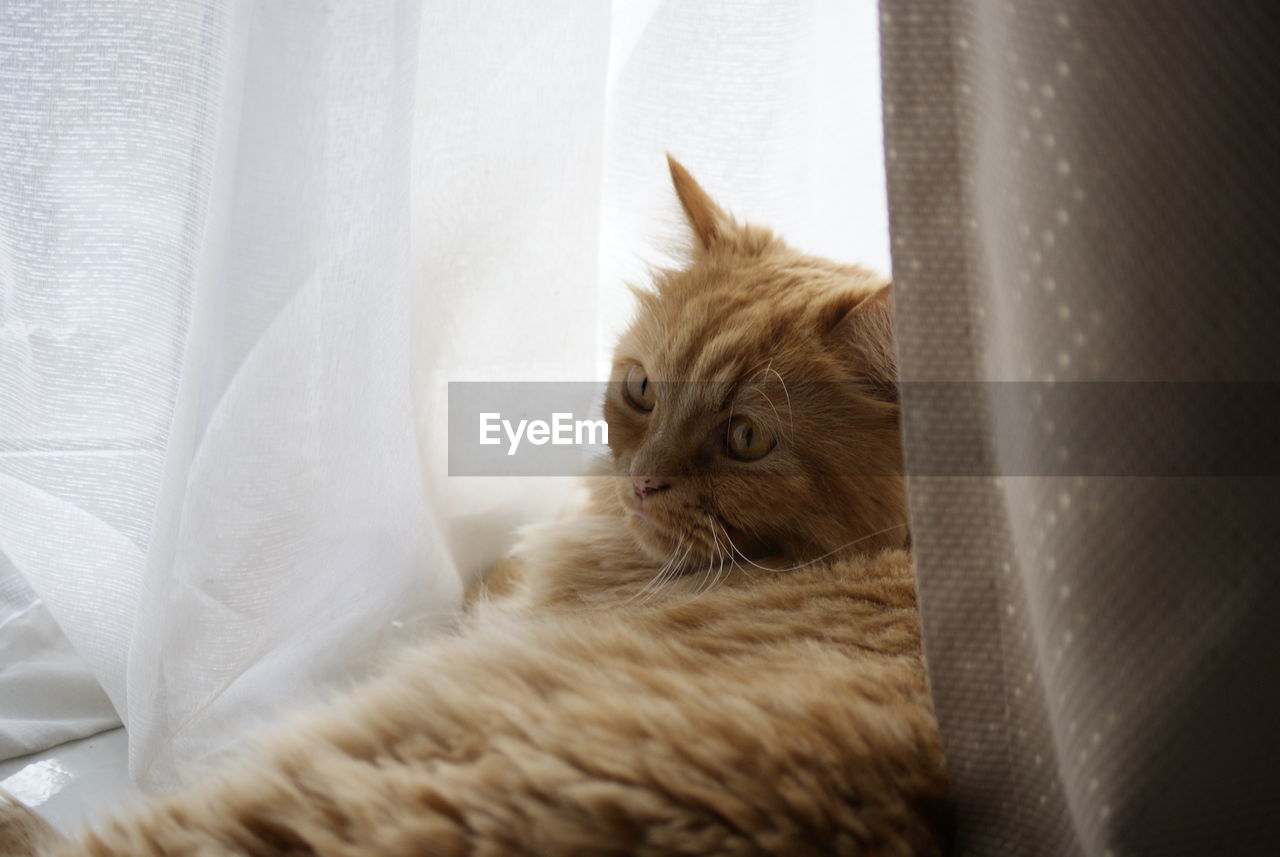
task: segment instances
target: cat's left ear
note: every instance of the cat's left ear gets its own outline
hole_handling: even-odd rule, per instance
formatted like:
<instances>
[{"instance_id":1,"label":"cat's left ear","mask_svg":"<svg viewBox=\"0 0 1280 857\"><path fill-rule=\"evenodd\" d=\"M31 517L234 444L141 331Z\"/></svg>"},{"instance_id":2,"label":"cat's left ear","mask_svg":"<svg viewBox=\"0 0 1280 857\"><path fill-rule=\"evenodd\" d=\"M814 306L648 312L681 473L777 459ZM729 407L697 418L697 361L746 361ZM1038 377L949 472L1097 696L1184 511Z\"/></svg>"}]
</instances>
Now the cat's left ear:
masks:
<instances>
[{"instance_id":1,"label":"cat's left ear","mask_svg":"<svg viewBox=\"0 0 1280 857\"><path fill-rule=\"evenodd\" d=\"M734 223L731 217L718 206L680 163L668 153L667 158L675 191L688 221L696 236L701 250L708 250L728 236L734 230Z\"/></svg>"},{"instance_id":2,"label":"cat's left ear","mask_svg":"<svg viewBox=\"0 0 1280 857\"><path fill-rule=\"evenodd\" d=\"M869 295L847 295L836 301L828 310L828 336L833 348L844 356L855 375L864 378L887 398L897 401L897 376L896 353L893 329L893 304L890 286L886 285Z\"/></svg>"}]
</instances>

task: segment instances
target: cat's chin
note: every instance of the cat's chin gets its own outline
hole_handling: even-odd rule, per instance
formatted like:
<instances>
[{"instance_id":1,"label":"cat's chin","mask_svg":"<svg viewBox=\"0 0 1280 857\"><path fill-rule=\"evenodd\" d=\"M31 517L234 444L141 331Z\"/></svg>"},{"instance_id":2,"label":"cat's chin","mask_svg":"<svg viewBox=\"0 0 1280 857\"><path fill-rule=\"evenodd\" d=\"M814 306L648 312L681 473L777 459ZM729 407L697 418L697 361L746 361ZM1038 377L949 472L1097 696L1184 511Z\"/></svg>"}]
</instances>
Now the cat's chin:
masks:
<instances>
[{"instance_id":1,"label":"cat's chin","mask_svg":"<svg viewBox=\"0 0 1280 857\"><path fill-rule=\"evenodd\" d=\"M652 517L634 506L625 506L625 518L628 529L643 552L652 559L664 563L679 545L679 540L670 535L654 521Z\"/></svg>"},{"instance_id":2,"label":"cat's chin","mask_svg":"<svg viewBox=\"0 0 1280 857\"><path fill-rule=\"evenodd\" d=\"M708 526L701 528L690 527L687 515L674 514L653 499L639 502L632 496L632 483L628 477L616 479L614 499L623 516L626 528L640 550L648 558L662 566L678 555L680 566L691 567L719 561L753 564L779 558L777 546L751 536L708 512L697 513L698 520L707 520Z\"/></svg>"},{"instance_id":3,"label":"cat's chin","mask_svg":"<svg viewBox=\"0 0 1280 857\"><path fill-rule=\"evenodd\" d=\"M684 566L706 562L711 552L702 545L698 534L677 534L658 520L656 516L632 505L627 505L625 517L626 524L641 551L653 562L662 566L679 554L679 565Z\"/></svg>"},{"instance_id":4,"label":"cat's chin","mask_svg":"<svg viewBox=\"0 0 1280 857\"><path fill-rule=\"evenodd\" d=\"M723 560L733 564L744 562L750 564L776 557L770 547L751 539L735 529L719 522L720 535L714 537L710 531L675 533L657 520L656 515L647 512L633 504L624 504L626 526L643 553L654 562L667 563L675 555L680 554L680 565L687 567L699 566Z\"/></svg>"}]
</instances>

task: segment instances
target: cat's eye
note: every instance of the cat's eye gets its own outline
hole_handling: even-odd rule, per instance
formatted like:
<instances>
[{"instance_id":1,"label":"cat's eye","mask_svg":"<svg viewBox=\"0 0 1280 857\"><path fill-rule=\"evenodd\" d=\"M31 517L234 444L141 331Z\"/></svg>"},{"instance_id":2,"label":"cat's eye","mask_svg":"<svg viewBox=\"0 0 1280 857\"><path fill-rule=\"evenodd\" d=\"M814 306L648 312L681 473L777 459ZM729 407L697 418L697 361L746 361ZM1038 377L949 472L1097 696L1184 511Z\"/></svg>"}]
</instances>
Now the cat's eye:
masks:
<instances>
[{"instance_id":1,"label":"cat's eye","mask_svg":"<svg viewBox=\"0 0 1280 857\"><path fill-rule=\"evenodd\" d=\"M734 458L746 461L757 460L769 453L776 445L776 439L771 432L757 424L747 416L739 415L732 418L729 424L726 443L729 454Z\"/></svg>"},{"instance_id":2,"label":"cat's eye","mask_svg":"<svg viewBox=\"0 0 1280 857\"><path fill-rule=\"evenodd\" d=\"M652 410L656 402L656 395L651 382L644 368L638 364L633 364L628 370L623 386L624 396L632 406L639 410L647 412Z\"/></svg>"}]
</instances>

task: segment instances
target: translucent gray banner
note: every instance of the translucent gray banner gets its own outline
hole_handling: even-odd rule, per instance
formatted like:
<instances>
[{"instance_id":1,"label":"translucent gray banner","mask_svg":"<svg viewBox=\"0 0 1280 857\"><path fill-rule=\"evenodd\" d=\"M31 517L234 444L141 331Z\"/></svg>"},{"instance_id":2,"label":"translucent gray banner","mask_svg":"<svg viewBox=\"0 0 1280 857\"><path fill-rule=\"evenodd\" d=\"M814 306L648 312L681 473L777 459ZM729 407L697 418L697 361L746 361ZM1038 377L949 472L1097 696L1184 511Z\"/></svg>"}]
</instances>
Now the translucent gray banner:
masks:
<instances>
[{"instance_id":1,"label":"translucent gray banner","mask_svg":"<svg viewBox=\"0 0 1280 857\"><path fill-rule=\"evenodd\" d=\"M1131 476L1135 477L1280 476L1280 382L988 382L982 383L914 382L898 385L906 433L928 428L928 449L913 444L904 471L912 476ZM449 384L449 473L460 476L572 476L587 473L593 460L607 454L607 427L601 406L608 384L593 382L457 382ZM760 471L775 475L839 471L839 466L805 456L812 439L795 432L813 423L792 415L851 396L857 386L788 382L785 390L765 391L782 450ZM658 382L655 412L644 419L658 419L664 401L733 401L732 387L691 382ZM715 432L726 413L708 417L701 430ZM837 424L829 431L855 442L857 434ZM857 475L885 475L867 472L860 463Z\"/></svg>"},{"instance_id":2,"label":"translucent gray banner","mask_svg":"<svg viewBox=\"0 0 1280 857\"><path fill-rule=\"evenodd\" d=\"M448 386L449 427L448 442L449 474L453 476L574 476L587 474L593 460L607 454L607 428L601 409L606 384L594 382L451 382Z\"/></svg>"}]
</instances>

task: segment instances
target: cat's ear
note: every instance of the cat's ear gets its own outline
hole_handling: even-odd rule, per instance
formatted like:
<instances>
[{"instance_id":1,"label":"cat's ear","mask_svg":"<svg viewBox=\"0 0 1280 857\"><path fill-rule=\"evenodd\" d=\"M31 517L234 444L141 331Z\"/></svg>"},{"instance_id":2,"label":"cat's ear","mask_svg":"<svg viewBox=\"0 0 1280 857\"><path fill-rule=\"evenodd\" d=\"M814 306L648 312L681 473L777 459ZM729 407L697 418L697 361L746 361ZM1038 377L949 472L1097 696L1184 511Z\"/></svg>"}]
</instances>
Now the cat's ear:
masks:
<instances>
[{"instance_id":1,"label":"cat's ear","mask_svg":"<svg viewBox=\"0 0 1280 857\"><path fill-rule=\"evenodd\" d=\"M827 327L829 341L848 363L853 373L869 383L887 398L897 401L897 376L896 353L893 330L893 304L890 286L886 285L868 295L844 295L827 309Z\"/></svg>"},{"instance_id":2,"label":"cat's ear","mask_svg":"<svg viewBox=\"0 0 1280 857\"><path fill-rule=\"evenodd\" d=\"M717 205L681 164L668 153L667 158L675 191L689 223L699 242L699 249L708 250L728 235L734 228L733 219Z\"/></svg>"}]
</instances>

